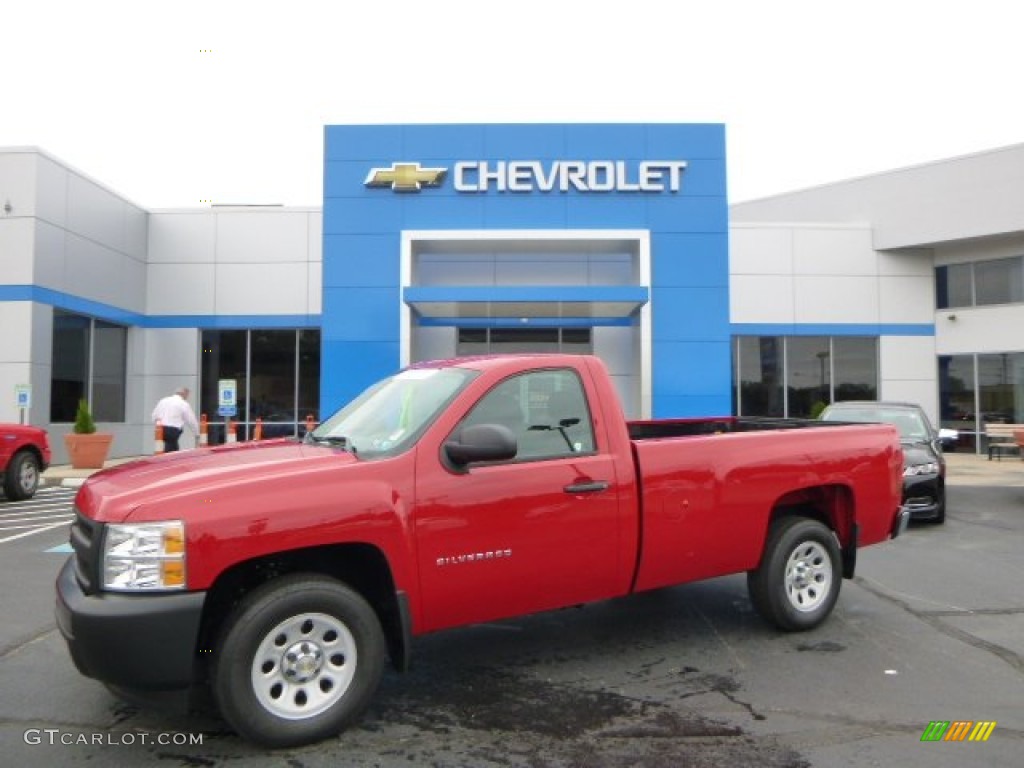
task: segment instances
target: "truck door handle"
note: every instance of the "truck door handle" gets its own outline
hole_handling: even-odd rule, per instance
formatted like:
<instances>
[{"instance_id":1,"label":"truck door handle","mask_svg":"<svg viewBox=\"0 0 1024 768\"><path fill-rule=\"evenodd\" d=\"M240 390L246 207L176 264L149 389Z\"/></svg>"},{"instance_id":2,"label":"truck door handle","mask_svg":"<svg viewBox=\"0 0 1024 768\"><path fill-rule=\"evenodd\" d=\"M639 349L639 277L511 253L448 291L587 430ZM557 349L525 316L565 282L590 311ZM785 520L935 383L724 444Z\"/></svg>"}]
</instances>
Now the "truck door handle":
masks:
<instances>
[{"instance_id":1,"label":"truck door handle","mask_svg":"<svg viewBox=\"0 0 1024 768\"><path fill-rule=\"evenodd\" d=\"M564 487L564 492L572 494L600 492L606 490L609 486L608 481L596 481L590 480L571 484Z\"/></svg>"}]
</instances>

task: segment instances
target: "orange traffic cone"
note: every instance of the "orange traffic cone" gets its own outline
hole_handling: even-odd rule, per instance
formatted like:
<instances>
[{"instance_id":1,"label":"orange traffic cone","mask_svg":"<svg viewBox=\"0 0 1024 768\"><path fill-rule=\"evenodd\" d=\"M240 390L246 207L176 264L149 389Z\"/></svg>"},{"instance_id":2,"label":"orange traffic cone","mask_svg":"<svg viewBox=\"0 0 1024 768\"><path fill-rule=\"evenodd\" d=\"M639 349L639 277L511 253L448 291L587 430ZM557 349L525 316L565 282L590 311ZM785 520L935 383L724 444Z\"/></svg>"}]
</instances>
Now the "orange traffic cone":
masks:
<instances>
[{"instance_id":1,"label":"orange traffic cone","mask_svg":"<svg viewBox=\"0 0 1024 768\"><path fill-rule=\"evenodd\" d=\"M306 418L306 430L307 434L313 431L315 427L315 423L314 418L312 414L308 414Z\"/></svg>"},{"instance_id":2,"label":"orange traffic cone","mask_svg":"<svg viewBox=\"0 0 1024 768\"><path fill-rule=\"evenodd\" d=\"M208 437L208 418L205 413L200 415L199 446L207 446L209 442Z\"/></svg>"},{"instance_id":3,"label":"orange traffic cone","mask_svg":"<svg viewBox=\"0 0 1024 768\"><path fill-rule=\"evenodd\" d=\"M262 418L258 418L256 419L253 436L253 440L262 440L262 435L263 427Z\"/></svg>"},{"instance_id":4,"label":"orange traffic cone","mask_svg":"<svg viewBox=\"0 0 1024 768\"><path fill-rule=\"evenodd\" d=\"M226 443L237 443L237 438L236 423L234 422L228 416L226 424Z\"/></svg>"},{"instance_id":5,"label":"orange traffic cone","mask_svg":"<svg viewBox=\"0 0 1024 768\"><path fill-rule=\"evenodd\" d=\"M162 421L158 419L156 422L154 432L154 454L162 454L165 450L165 446Z\"/></svg>"}]
</instances>

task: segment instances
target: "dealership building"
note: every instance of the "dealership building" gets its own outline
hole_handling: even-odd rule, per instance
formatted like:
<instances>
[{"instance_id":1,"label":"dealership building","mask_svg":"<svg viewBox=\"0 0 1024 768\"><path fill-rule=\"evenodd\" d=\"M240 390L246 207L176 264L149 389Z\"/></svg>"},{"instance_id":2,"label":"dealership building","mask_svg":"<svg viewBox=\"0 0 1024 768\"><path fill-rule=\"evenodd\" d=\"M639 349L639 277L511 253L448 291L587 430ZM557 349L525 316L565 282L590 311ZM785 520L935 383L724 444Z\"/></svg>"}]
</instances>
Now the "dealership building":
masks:
<instances>
[{"instance_id":1,"label":"dealership building","mask_svg":"<svg viewBox=\"0 0 1024 768\"><path fill-rule=\"evenodd\" d=\"M379 378L415 361L494 352L580 352L602 357L614 378L624 411L631 419L733 414L808 417L835 399L881 399L919 402L937 423L960 430L963 449L983 450L985 421L1024 422L1024 144L859 178L729 206L724 126L717 124L328 125L324 135L324 197L322 207L240 206L146 210L38 148L0 148L0 421L26 421L49 428L57 464L68 460L60 436L70 431L78 401L85 397L101 430L114 433L113 457L152 451L151 408L178 386L190 386L194 409L209 416L211 443L224 440L224 415L233 409L243 441L259 418L265 435L302 434L308 414L318 421ZM226 406L221 382L230 382L233 396Z\"/></svg>"}]
</instances>

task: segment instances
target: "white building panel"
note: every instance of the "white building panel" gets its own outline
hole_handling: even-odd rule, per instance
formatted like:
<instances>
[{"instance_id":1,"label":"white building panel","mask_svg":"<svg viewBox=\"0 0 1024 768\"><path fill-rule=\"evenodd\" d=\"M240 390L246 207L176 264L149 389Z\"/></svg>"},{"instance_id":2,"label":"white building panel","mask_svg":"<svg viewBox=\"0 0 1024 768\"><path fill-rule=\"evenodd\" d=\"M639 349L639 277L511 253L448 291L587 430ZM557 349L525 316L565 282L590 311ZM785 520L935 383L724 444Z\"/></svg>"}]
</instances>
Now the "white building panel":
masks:
<instances>
[{"instance_id":1,"label":"white building panel","mask_svg":"<svg viewBox=\"0 0 1024 768\"><path fill-rule=\"evenodd\" d=\"M767 226L743 226L733 227L730 231L730 274L735 275L749 274L760 275L768 274L781 275L791 275L793 271L793 233L790 227Z\"/></svg>"},{"instance_id":2,"label":"white building panel","mask_svg":"<svg viewBox=\"0 0 1024 768\"><path fill-rule=\"evenodd\" d=\"M865 276L801 276L794 279L794 290L795 322L800 323L876 323L879 317L879 300L877 278Z\"/></svg>"},{"instance_id":3,"label":"white building panel","mask_svg":"<svg viewBox=\"0 0 1024 768\"><path fill-rule=\"evenodd\" d=\"M94 183L74 173L68 174L67 229L88 239L124 253L128 252L125 234L125 219L127 203L112 193Z\"/></svg>"},{"instance_id":4,"label":"white building panel","mask_svg":"<svg viewBox=\"0 0 1024 768\"><path fill-rule=\"evenodd\" d=\"M309 308L307 299L308 281L308 269L306 261L294 263L238 264L217 264L216 269L215 296L215 310L218 315L240 315L308 314Z\"/></svg>"},{"instance_id":5,"label":"white building panel","mask_svg":"<svg viewBox=\"0 0 1024 768\"><path fill-rule=\"evenodd\" d=\"M879 321L884 324L896 323L901 324L922 324L932 323L935 317L934 288L934 277L930 274L926 276L886 276L878 279L879 294Z\"/></svg>"},{"instance_id":6,"label":"white building panel","mask_svg":"<svg viewBox=\"0 0 1024 768\"><path fill-rule=\"evenodd\" d=\"M138 293L133 295L128 292L136 287L130 278L128 258L121 253L90 239L68 232L65 241L65 272L61 290L73 295L90 300L121 307L128 305L138 298Z\"/></svg>"},{"instance_id":7,"label":"white building panel","mask_svg":"<svg viewBox=\"0 0 1024 768\"><path fill-rule=\"evenodd\" d=\"M217 224L216 260L220 263L273 263L308 260L309 248L309 229L308 214L303 211L272 210L268 211L217 211Z\"/></svg>"},{"instance_id":8,"label":"white building panel","mask_svg":"<svg viewBox=\"0 0 1024 768\"><path fill-rule=\"evenodd\" d=\"M307 266L307 294L308 310L309 314L318 315L322 313L322 266L320 262L314 262L310 261Z\"/></svg>"},{"instance_id":9,"label":"white building panel","mask_svg":"<svg viewBox=\"0 0 1024 768\"><path fill-rule=\"evenodd\" d=\"M215 313L215 267L212 263L202 264L178 264L150 264L148 268L148 279L146 287L146 313L152 315L210 315Z\"/></svg>"},{"instance_id":10,"label":"white building panel","mask_svg":"<svg viewBox=\"0 0 1024 768\"><path fill-rule=\"evenodd\" d=\"M322 263L322 213L318 210L312 210L307 213L307 227L308 259L312 262Z\"/></svg>"},{"instance_id":11,"label":"white building panel","mask_svg":"<svg viewBox=\"0 0 1024 768\"><path fill-rule=\"evenodd\" d=\"M11 213L0 211L0 217L30 217L36 215L36 172L35 152L9 150L0 152L0 206L10 203Z\"/></svg>"},{"instance_id":12,"label":"white building panel","mask_svg":"<svg viewBox=\"0 0 1024 768\"><path fill-rule=\"evenodd\" d=\"M35 215L49 223L59 227L65 227L67 222L68 171L65 166L42 154L37 154L35 161L37 175L36 180L36 190Z\"/></svg>"},{"instance_id":13,"label":"white building panel","mask_svg":"<svg viewBox=\"0 0 1024 768\"><path fill-rule=\"evenodd\" d=\"M938 311L935 316L937 354L946 355L956 354L1018 352L1024 349L1024 305L1004 305L994 307L960 308Z\"/></svg>"},{"instance_id":14,"label":"white building panel","mask_svg":"<svg viewBox=\"0 0 1024 768\"><path fill-rule=\"evenodd\" d=\"M147 329L141 332L145 335L145 361L146 370L152 377L167 377L175 380L156 399L171 393L179 386L189 386L194 390L195 378L198 373L199 331L193 328L175 328L171 329ZM150 393L151 398L156 393Z\"/></svg>"},{"instance_id":15,"label":"white building panel","mask_svg":"<svg viewBox=\"0 0 1024 768\"><path fill-rule=\"evenodd\" d=\"M936 377L935 346L932 337L901 337L889 336L880 338L880 399L885 400L917 403L922 406L933 423L938 425L938 387Z\"/></svg>"},{"instance_id":16,"label":"white building panel","mask_svg":"<svg viewBox=\"0 0 1024 768\"><path fill-rule=\"evenodd\" d=\"M0 284L15 285L30 285L33 281L33 270L34 218L0 218Z\"/></svg>"},{"instance_id":17,"label":"white building panel","mask_svg":"<svg viewBox=\"0 0 1024 768\"><path fill-rule=\"evenodd\" d=\"M0 328L5 329L0 334L0 365L11 363L28 363L32 359L31 338L32 303L24 301L16 302L0 302ZM13 396L13 389L0 391L0 400L8 399ZM8 332L8 329L20 329L20 333Z\"/></svg>"},{"instance_id":18,"label":"white building panel","mask_svg":"<svg viewBox=\"0 0 1024 768\"><path fill-rule=\"evenodd\" d=\"M880 368L883 381L928 381L934 383L936 375L935 344L932 337L914 336L883 336L880 340Z\"/></svg>"},{"instance_id":19,"label":"white building panel","mask_svg":"<svg viewBox=\"0 0 1024 768\"><path fill-rule=\"evenodd\" d=\"M732 275L730 282L730 320L735 323L793 323L795 319L795 309L794 282L792 276L756 275Z\"/></svg>"},{"instance_id":20,"label":"white building panel","mask_svg":"<svg viewBox=\"0 0 1024 768\"><path fill-rule=\"evenodd\" d=\"M793 229L793 268L796 273L803 275L863 276L877 274L877 258L871 244L871 233L869 228L846 229L842 228L802 228Z\"/></svg>"},{"instance_id":21,"label":"white building panel","mask_svg":"<svg viewBox=\"0 0 1024 768\"><path fill-rule=\"evenodd\" d=\"M927 277L930 281L934 279L933 252L929 249L911 249L903 251L877 251L878 274L885 276L891 275Z\"/></svg>"},{"instance_id":22,"label":"white building panel","mask_svg":"<svg viewBox=\"0 0 1024 768\"><path fill-rule=\"evenodd\" d=\"M0 422L19 423L20 417L20 411L16 406L16 402L14 394L17 386L30 383L31 379L31 365L26 361L17 363L8 363L0 362L0 391L6 395L0 398ZM36 399L38 395L33 386L31 417L27 420L31 423L42 424L37 418L38 411ZM49 415L47 411L43 411L47 419Z\"/></svg>"},{"instance_id":23,"label":"white building panel","mask_svg":"<svg viewBox=\"0 0 1024 768\"><path fill-rule=\"evenodd\" d=\"M216 242L216 218L211 212L157 212L150 215L148 239L148 262L153 263L211 263L215 260Z\"/></svg>"},{"instance_id":24,"label":"white building panel","mask_svg":"<svg viewBox=\"0 0 1024 768\"><path fill-rule=\"evenodd\" d=\"M65 244L66 232L61 228L41 219L35 219L35 225L34 284L54 290L64 290L65 260Z\"/></svg>"}]
</instances>

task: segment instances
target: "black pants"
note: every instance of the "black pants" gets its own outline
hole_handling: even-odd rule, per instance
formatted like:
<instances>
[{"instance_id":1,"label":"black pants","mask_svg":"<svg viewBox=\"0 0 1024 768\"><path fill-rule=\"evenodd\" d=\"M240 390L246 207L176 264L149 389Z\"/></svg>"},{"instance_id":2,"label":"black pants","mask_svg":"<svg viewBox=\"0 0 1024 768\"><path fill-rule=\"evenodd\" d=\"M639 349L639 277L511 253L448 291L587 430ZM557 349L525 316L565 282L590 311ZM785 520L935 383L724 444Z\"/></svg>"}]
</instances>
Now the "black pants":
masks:
<instances>
[{"instance_id":1,"label":"black pants","mask_svg":"<svg viewBox=\"0 0 1024 768\"><path fill-rule=\"evenodd\" d=\"M163 427L164 448L165 452L172 452L180 450L179 443L179 439L183 431L181 428L166 426Z\"/></svg>"}]
</instances>

